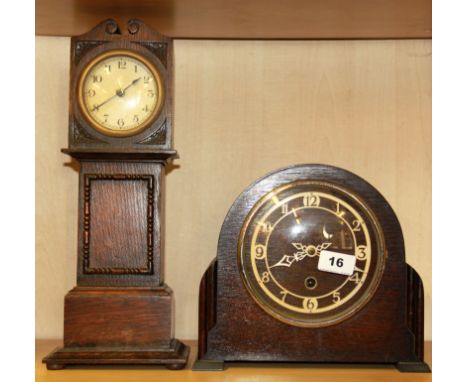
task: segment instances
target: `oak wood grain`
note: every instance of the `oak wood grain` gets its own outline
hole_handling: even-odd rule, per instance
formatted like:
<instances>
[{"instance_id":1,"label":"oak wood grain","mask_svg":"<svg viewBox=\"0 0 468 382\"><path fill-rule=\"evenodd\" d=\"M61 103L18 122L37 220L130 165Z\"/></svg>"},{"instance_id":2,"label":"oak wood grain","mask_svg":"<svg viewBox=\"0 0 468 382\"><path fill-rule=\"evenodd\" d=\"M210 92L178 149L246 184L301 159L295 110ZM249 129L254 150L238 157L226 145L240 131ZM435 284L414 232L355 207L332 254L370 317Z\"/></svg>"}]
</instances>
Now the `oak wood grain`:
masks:
<instances>
[{"instance_id":1,"label":"oak wood grain","mask_svg":"<svg viewBox=\"0 0 468 382\"><path fill-rule=\"evenodd\" d=\"M162 261L162 195L161 191L164 180L163 163L148 163L113 161L82 161L80 168L80 176L78 244L78 263L77 272L79 285L106 286L137 286L142 285L159 286L164 280Z\"/></svg>"},{"instance_id":2,"label":"oak wood grain","mask_svg":"<svg viewBox=\"0 0 468 382\"><path fill-rule=\"evenodd\" d=\"M97 2L90 0L36 0L36 34L69 36L83 33L105 18L112 17L122 21L129 17L141 18L155 29L169 36L177 38L305 38L430 38L432 34L431 27L431 0L385 0L381 1L369 0L356 0L351 2L346 0L291 0L286 2L281 0L254 0L246 1L224 0L122 0L118 1L106 0Z\"/></svg>"},{"instance_id":3,"label":"oak wood grain","mask_svg":"<svg viewBox=\"0 0 468 382\"><path fill-rule=\"evenodd\" d=\"M65 298L65 310L64 343L65 347L97 347L101 346L112 347L129 347L142 348L157 344L157 345L168 347L173 335L173 330L170 319L172 312L172 292L167 287L147 290L137 289L111 289L83 288L78 287L69 292ZM138 320L130 319L138 316Z\"/></svg>"},{"instance_id":4,"label":"oak wood grain","mask_svg":"<svg viewBox=\"0 0 468 382\"><path fill-rule=\"evenodd\" d=\"M89 268L126 268L141 269L147 267L146 261L148 249L147 240L147 205L148 191L146 181L122 180L111 180L98 181L93 188L90 209L97 218L90 223L93 227L93 233L90 239L90 250L91 254Z\"/></svg>"}]
</instances>

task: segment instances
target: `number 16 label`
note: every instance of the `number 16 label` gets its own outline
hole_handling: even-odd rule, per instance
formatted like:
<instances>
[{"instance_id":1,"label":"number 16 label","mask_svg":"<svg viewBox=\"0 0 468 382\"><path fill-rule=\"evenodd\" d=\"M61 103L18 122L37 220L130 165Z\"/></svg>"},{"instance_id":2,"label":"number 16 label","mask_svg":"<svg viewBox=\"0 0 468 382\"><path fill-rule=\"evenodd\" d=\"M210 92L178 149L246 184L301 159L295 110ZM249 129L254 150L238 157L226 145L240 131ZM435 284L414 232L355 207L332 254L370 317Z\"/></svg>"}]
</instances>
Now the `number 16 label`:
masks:
<instances>
[{"instance_id":1,"label":"number 16 label","mask_svg":"<svg viewBox=\"0 0 468 382\"><path fill-rule=\"evenodd\" d=\"M318 266L318 270L333 273L351 276L354 272L356 260L356 256L325 250L320 251L320 256Z\"/></svg>"}]
</instances>

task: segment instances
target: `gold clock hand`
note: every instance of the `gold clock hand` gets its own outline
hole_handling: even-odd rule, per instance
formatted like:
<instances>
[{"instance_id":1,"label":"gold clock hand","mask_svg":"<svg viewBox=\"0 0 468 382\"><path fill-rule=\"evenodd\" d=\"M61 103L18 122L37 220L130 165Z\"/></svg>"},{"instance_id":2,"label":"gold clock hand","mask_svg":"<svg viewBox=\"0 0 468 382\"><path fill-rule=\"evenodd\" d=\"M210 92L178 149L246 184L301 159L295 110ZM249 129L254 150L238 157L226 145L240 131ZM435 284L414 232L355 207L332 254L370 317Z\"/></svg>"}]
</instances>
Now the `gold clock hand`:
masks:
<instances>
[{"instance_id":1,"label":"gold clock hand","mask_svg":"<svg viewBox=\"0 0 468 382\"><path fill-rule=\"evenodd\" d=\"M271 268L275 267L280 266L290 267L292 263L293 263L298 260L296 260L295 256L289 255L283 255L282 259L278 262L270 267Z\"/></svg>"},{"instance_id":2,"label":"gold clock hand","mask_svg":"<svg viewBox=\"0 0 468 382\"><path fill-rule=\"evenodd\" d=\"M328 242L324 242L317 246L310 245L306 246L300 243L292 243L294 247L301 250L297 252L292 255L283 255L280 261L269 267L271 268L275 267L280 266L290 267L293 263L301 261L306 257L312 257L319 256L321 251L329 247L332 244Z\"/></svg>"},{"instance_id":3,"label":"gold clock hand","mask_svg":"<svg viewBox=\"0 0 468 382\"><path fill-rule=\"evenodd\" d=\"M319 255L322 250L326 249L331 246L332 243L328 242L323 242L317 246L311 245L306 246L300 243L292 243L295 248L300 249L303 254L304 252L304 256L301 258L298 260L302 260L305 256L310 257L314 257Z\"/></svg>"},{"instance_id":4,"label":"gold clock hand","mask_svg":"<svg viewBox=\"0 0 468 382\"><path fill-rule=\"evenodd\" d=\"M298 262L304 259L308 254L307 255L307 250L309 247L304 245L301 243L296 242L291 244L300 251L296 252L292 255L283 255L283 256L280 261L279 261L270 267L271 268L275 267L280 266L290 267L294 262Z\"/></svg>"},{"instance_id":5,"label":"gold clock hand","mask_svg":"<svg viewBox=\"0 0 468 382\"><path fill-rule=\"evenodd\" d=\"M328 242L324 242L316 247L316 254L313 256L318 255L320 255L321 251L326 249L331 246L332 243Z\"/></svg>"}]
</instances>

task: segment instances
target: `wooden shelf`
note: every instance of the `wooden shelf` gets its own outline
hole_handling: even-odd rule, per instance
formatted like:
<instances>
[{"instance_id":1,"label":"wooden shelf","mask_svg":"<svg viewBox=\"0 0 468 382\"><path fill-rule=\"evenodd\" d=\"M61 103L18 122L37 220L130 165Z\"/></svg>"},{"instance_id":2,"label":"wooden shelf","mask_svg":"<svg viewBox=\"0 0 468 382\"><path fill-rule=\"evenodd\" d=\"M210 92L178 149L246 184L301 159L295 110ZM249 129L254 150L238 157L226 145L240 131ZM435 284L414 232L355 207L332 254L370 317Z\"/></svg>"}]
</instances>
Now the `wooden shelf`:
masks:
<instances>
[{"instance_id":1,"label":"wooden shelf","mask_svg":"<svg viewBox=\"0 0 468 382\"><path fill-rule=\"evenodd\" d=\"M36 382L57 381L63 382L72 381L86 381L114 382L134 380L143 382L148 381L169 380L174 382L179 381L201 381L206 382L223 380L236 381L244 381L248 380L254 382L268 381L270 382L287 380L291 382L300 381L315 381L326 382L348 380L364 382L370 381L391 382L405 381L418 382L432 381L432 374L424 373L402 373L390 366L375 366L371 367L351 366L315 366L268 364L255 365L251 364L228 364L225 372L192 372L191 368L196 356L196 341L183 341L192 348L187 368L180 371L171 371L161 367L124 366L120 367L70 367L60 371L49 371L41 361L44 356L56 347L62 345L60 340L36 340ZM426 360L431 367L432 342L425 342Z\"/></svg>"},{"instance_id":2,"label":"wooden shelf","mask_svg":"<svg viewBox=\"0 0 468 382\"><path fill-rule=\"evenodd\" d=\"M431 0L282 0L133 0L36 0L36 35L70 36L84 33L104 19L113 18L122 23L129 18L139 18L159 32L175 38L187 38L208 39L221 38L244 39L388 39L411 38L431 38Z\"/></svg>"}]
</instances>

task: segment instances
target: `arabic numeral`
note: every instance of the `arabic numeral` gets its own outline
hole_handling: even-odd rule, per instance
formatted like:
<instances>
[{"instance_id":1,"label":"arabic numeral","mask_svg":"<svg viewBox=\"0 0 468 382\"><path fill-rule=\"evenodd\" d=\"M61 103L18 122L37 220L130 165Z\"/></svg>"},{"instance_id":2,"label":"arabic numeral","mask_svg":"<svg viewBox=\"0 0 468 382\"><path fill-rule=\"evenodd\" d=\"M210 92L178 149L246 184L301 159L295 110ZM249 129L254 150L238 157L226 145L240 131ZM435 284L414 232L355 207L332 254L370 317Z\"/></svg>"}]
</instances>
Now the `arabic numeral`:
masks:
<instances>
[{"instance_id":1,"label":"arabic numeral","mask_svg":"<svg viewBox=\"0 0 468 382\"><path fill-rule=\"evenodd\" d=\"M148 76L144 76L143 79L144 84L148 84L150 79L150 77Z\"/></svg>"},{"instance_id":2,"label":"arabic numeral","mask_svg":"<svg viewBox=\"0 0 468 382\"><path fill-rule=\"evenodd\" d=\"M316 298L305 298L303 301L303 308L308 311L311 312L312 312L317 309L318 303Z\"/></svg>"},{"instance_id":3,"label":"arabic numeral","mask_svg":"<svg viewBox=\"0 0 468 382\"><path fill-rule=\"evenodd\" d=\"M266 272L263 272L261 280L264 283L268 283L270 281L270 277L269 273L265 271Z\"/></svg>"},{"instance_id":4,"label":"arabic numeral","mask_svg":"<svg viewBox=\"0 0 468 382\"><path fill-rule=\"evenodd\" d=\"M280 293L281 297L282 295L281 300L284 302L288 293L289 292L284 291L286 290L281 290Z\"/></svg>"},{"instance_id":5,"label":"arabic numeral","mask_svg":"<svg viewBox=\"0 0 468 382\"><path fill-rule=\"evenodd\" d=\"M367 259L368 255L368 250L366 246L362 245L361 245L356 248L356 258L359 260L363 260Z\"/></svg>"},{"instance_id":6,"label":"arabic numeral","mask_svg":"<svg viewBox=\"0 0 468 382\"><path fill-rule=\"evenodd\" d=\"M356 232L359 231L361 231L361 228L362 222L358 220L354 220L352 223L352 230Z\"/></svg>"},{"instance_id":7,"label":"arabic numeral","mask_svg":"<svg viewBox=\"0 0 468 382\"><path fill-rule=\"evenodd\" d=\"M333 302L334 303L336 304L337 303L341 300L340 292L339 291L335 291L332 296Z\"/></svg>"},{"instance_id":8,"label":"arabic numeral","mask_svg":"<svg viewBox=\"0 0 468 382\"><path fill-rule=\"evenodd\" d=\"M258 260L264 259L266 255L266 249L264 245L256 245L255 248L255 258Z\"/></svg>"},{"instance_id":9,"label":"arabic numeral","mask_svg":"<svg viewBox=\"0 0 468 382\"><path fill-rule=\"evenodd\" d=\"M348 279L349 281L353 281L356 285L359 284L360 281L359 276L357 273L355 273L350 277Z\"/></svg>"},{"instance_id":10,"label":"arabic numeral","mask_svg":"<svg viewBox=\"0 0 468 382\"><path fill-rule=\"evenodd\" d=\"M258 222L261 228L260 227L261 232L265 233L269 233L271 232L273 228L271 223L269 222Z\"/></svg>"},{"instance_id":11,"label":"arabic numeral","mask_svg":"<svg viewBox=\"0 0 468 382\"><path fill-rule=\"evenodd\" d=\"M313 207L311 206L317 207L320 203L320 198L317 194L313 193L309 193L304 196L303 201L304 206L309 207Z\"/></svg>"},{"instance_id":12,"label":"arabic numeral","mask_svg":"<svg viewBox=\"0 0 468 382\"><path fill-rule=\"evenodd\" d=\"M125 121L124 120L120 118L120 119L117 120L117 123L119 127L123 127L125 125Z\"/></svg>"}]
</instances>

